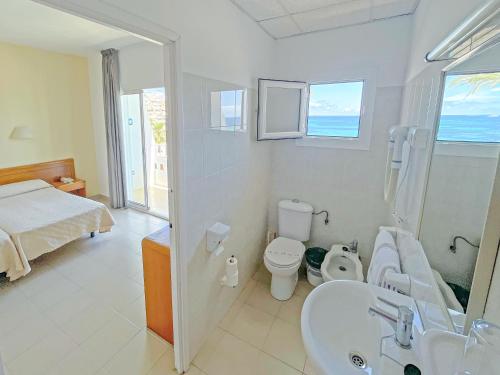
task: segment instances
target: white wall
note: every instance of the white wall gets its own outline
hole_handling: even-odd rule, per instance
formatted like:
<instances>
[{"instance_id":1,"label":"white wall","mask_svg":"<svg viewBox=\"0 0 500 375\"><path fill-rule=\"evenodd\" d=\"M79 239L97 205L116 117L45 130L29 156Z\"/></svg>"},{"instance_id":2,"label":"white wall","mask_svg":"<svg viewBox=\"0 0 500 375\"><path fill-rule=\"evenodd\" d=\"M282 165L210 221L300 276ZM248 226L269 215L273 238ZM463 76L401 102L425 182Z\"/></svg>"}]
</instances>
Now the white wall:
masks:
<instances>
[{"instance_id":1,"label":"white wall","mask_svg":"<svg viewBox=\"0 0 500 375\"><path fill-rule=\"evenodd\" d=\"M277 43L273 78L316 82L341 80L347 76L374 77L377 95L369 100L375 101L371 145L369 150L331 149L297 146L294 140L282 141L273 141L271 196L269 211L270 227L277 228L277 202L284 198L297 198L312 204L316 210L328 209L331 216L330 224L326 227L321 216L314 218L310 245L318 245L329 248L335 242L348 242L358 238L360 245L360 253L366 266L371 255L371 251L378 226L387 224L389 206L383 201L383 190L387 145L387 128L398 124L401 98L409 49L411 17L400 17L395 19L282 40Z\"/></svg>"},{"instance_id":2,"label":"white wall","mask_svg":"<svg viewBox=\"0 0 500 375\"><path fill-rule=\"evenodd\" d=\"M251 117L246 131L228 131L209 128L208 106L210 94L206 87L224 87L228 84L185 73L184 77L185 133L184 151L185 163L185 189L183 193L184 224L187 229L184 239L185 247L190 259L188 270L189 296L189 317L191 344L193 355L202 343L202 339L221 319L261 261L264 248L267 222L268 192L270 169L270 144L255 142L255 128L256 90L250 90L251 101L249 105ZM224 244L225 251L220 257L206 251L206 230L217 222L221 222L231 226L231 232L228 240ZM238 257L240 285L235 289L220 286L220 279L223 275L225 259L232 255Z\"/></svg>"},{"instance_id":3,"label":"white wall","mask_svg":"<svg viewBox=\"0 0 500 375\"><path fill-rule=\"evenodd\" d=\"M149 88L158 88L164 86L163 63L163 46L145 41L138 41L138 43L119 48L121 89L125 92Z\"/></svg>"},{"instance_id":4,"label":"white wall","mask_svg":"<svg viewBox=\"0 0 500 375\"><path fill-rule=\"evenodd\" d=\"M432 50L440 42L459 24L476 9L485 3L485 0L466 0L462 1L450 0L420 0L417 10L414 16L413 36L411 46L412 51L408 69L407 80L412 79L424 70L428 65L424 59L426 54Z\"/></svg>"}]
</instances>

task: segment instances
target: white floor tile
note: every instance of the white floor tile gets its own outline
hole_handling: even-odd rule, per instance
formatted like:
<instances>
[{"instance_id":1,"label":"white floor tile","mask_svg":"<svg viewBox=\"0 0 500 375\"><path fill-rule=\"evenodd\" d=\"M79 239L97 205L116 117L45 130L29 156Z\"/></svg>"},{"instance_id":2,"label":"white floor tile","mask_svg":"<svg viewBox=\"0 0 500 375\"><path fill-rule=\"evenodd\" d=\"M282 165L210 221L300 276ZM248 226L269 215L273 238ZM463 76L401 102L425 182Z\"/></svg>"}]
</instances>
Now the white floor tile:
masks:
<instances>
[{"instance_id":1,"label":"white floor tile","mask_svg":"<svg viewBox=\"0 0 500 375\"><path fill-rule=\"evenodd\" d=\"M173 368L173 352L171 346L155 335L146 330L142 265L141 241L143 237L165 226L166 221L130 210L111 210L118 223L111 233L98 234L93 240L85 236L63 247L32 262L32 273L14 282L0 281L0 352L8 367L8 375L28 375L133 374L168 374ZM194 370L188 373L194 375L202 374Z\"/></svg>"},{"instance_id":2,"label":"white floor tile","mask_svg":"<svg viewBox=\"0 0 500 375\"><path fill-rule=\"evenodd\" d=\"M300 371L302 371L304 367L306 359L306 355L303 345L300 327L296 325L288 323L280 319L276 319L274 322L269 334L264 345L263 351L280 360Z\"/></svg>"},{"instance_id":3,"label":"white floor tile","mask_svg":"<svg viewBox=\"0 0 500 375\"><path fill-rule=\"evenodd\" d=\"M244 305L237 316L232 323L228 330L230 333L246 342L251 344L259 348L262 348L265 340L270 330L274 320L274 316L252 307L248 305Z\"/></svg>"},{"instance_id":4,"label":"white floor tile","mask_svg":"<svg viewBox=\"0 0 500 375\"><path fill-rule=\"evenodd\" d=\"M261 283L257 283L257 284L248 297L246 301L247 304L255 308L272 315L276 315L278 312L282 304L282 301L275 300L270 293L270 286Z\"/></svg>"},{"instance_id":5,"label":"white floor tile","mask_svg":"<svg viewBox=\"0 0 500 375\"><path fill-rule=\"evenodd\" d=\"M146 315L144 295L141 295L140 297L125 307L120 311L121 316L122 315L133 323L140 328L146 328Z\"/></svg>"},{"instance_id":6,"label":"white floor tile","mask_svg":"<svg viewBox=\"0 0 500 375\"><path fill-rule=\"evenodd\" d=\"M196 355L193 361L194 364L200 368L206 368L207 365L210 358L215 351L224 336L225 332L217 327L210 335Z\"/></svg>"},{"instance_id":7,"label":"white floor tile","mask_svg":"<svg viewBox=\"0 0 500 375\"><path fill-rule=\"evenodd\" d=\"M105 367L106 371L110 374L123 375L139 375L146 374L153 367L156 362L166 351L169 344L151 333L147 330L142 330L119 352L113 358Z\"/></svg>"},{"instance_id":8,"label":"white floor tile","mask_svg":"<svg viewBox=\"0 0 500 375\"><path fill-rule=\"evenodd\" d=\"M8 369L12 375L37 375L50 373L51 369L55 367L60 360L65 357L65 355L74 349L76 345L70 337L61 332L54 330L49 335L26 351L12 362L7 364Z\"/></svg>"},{"instance_id":9,"label":"white floor tile","mask_svg":"<svg viewBox=\"0 0 500 375\"><path fill-rule=\"evenodd\" d=\"M305 300L305 297L299 295L295 295L288 300L283 303L279 311L277 316L281 319L289 323L298 325L300 326L302 307Z\"/></svg>"},{"instance_id":10,"label":"white floor tile","mask_svg":"<svg viewBox=\"0 0 500 375\"><path fill-rule=\"evenodd\" d=\"M50 333L58 330L52 322L40 314L38 314L29 316L14 329L8 333L0 336L0 352L4 361L7 363L11 362Z\"/></svg>"},{"instance_id":11,"label":"white floor tile","mask_svg":"<svg viewBox=\"0 0 500 375\"><path fill-rule=\"evenodd\" d=\"M105 366L106 363L138 333L139 329L124 318L118 317L111 321L93 335L59 364L55 373L63 375L66 374L76 375L93 374Z\"/></svg>"},{"instance_id":12,"label":"white floor tile","mask_svg":"<svg viewBox=\"0 0 500 375\"><path fill-rule=\"evenodd\" d=\"M241 375L256 375L256 365L259 361L260 351L256 348L235 337L227 333L226 332L205 366L200 369L209 375L232 375L236 374Z\"/></svg>"},{"instance_id":13,"label":"white floor tile","mask_svg":"<svg viewBox=\"0 0 500 375\"><path fill-rule=\"evenodd\" d=\"M79 290L45 311L45 313L53 322L57 324L62 325L85 309L96 303L96 300L89 294L83 290Z\"/></svg>"},{"instance_id":14,"label":"white floor tile","mask_svg":"<svg viewBox=\"0 0 500 375\"><path fill-rule=\"evenodd\" d=\"M103 327L107 323L113 319L117 319L118 315L114 310L106 306L98 305L91 305L61 325L61 328L71 337L77 342L81 343Z\"/></svg>"},{"instance_id":15,"label":"white floor tile","mask_svg":"<svg viewBox=\"0 0 500 375\"><path fill-rule=\"evenodd\" d=\"M176 375L178 374L175 368L174 357L174 352L172 347L168 346L166 351L158 360L154 365L152 369L146 375Z\"/></svg>"}]
</instances>

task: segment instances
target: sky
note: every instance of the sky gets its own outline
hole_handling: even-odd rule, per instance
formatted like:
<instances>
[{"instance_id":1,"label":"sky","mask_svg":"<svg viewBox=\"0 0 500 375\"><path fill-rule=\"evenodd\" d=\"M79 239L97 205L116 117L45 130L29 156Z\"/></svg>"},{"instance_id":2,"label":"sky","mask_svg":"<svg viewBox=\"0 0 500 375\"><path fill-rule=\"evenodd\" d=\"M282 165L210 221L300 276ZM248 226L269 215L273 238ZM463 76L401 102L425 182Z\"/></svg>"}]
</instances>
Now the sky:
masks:
<instances>
[{"instance_id":1,"label":"sky","mask_svg":"<svg viewBox=\"0 0 500 375\"><path fill-rule=\"evenodd\" d=\"M221 99L221 107L223 115L227 118L240 117L241 115L242 93L244 92L241 90L230 90L226 91L220 91Z\"/></svg>"},{"instance_id":2,"label":"sky","mask_svg":"<svg viewBox=\"0 0 500 375\"><path fill-rule=\"evenodd\" d=\"M495 86L484 86L472 93L473 86L466 84L454 85L453 82L456 76L451 75L446 78L445 90L443 100L443 104L442 115L481 115L500 116L500 83Z\"/></svg>"},{"instance_id":3,"label":"sky","mask_svg":"<svg viewBox=\"0 0 500 375\"><path fill-rule=\"evenodd\" d=\"M349 82L347 83L342 83L315 85L310 85L310 92L309 115L312 116L359 116L360 114L362 96L363 82Z\"/></svg>"}]
</instances>

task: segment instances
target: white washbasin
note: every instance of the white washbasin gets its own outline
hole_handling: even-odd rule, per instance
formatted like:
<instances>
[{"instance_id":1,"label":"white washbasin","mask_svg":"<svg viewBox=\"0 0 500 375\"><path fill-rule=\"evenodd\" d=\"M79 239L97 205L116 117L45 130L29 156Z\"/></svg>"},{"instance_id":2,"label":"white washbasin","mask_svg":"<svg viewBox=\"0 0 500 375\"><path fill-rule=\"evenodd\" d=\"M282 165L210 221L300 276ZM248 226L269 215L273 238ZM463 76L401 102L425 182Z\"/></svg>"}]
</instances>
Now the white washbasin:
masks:
<instances>
[{"instance_id":1,"label":"white washbasin","mask_svg":"<svg viewBox=\"0 0 500 375\"><path fill-rule=\"evenodd\" d=\"M455 375L457 368L463 355L466 340L466 336L450 332L434 329L430 329L423 333L421 344L421 350L423 361L423 374L436 375Z\"/></svg>"},{"instance_id":2,"label":"white washbasin","mask_svg":"<svg viewBox=\"0 0 500 375\"><path fill-rule=\"evenodd\" d=\"M354 375L365 374L376 375L381 374L385 375L402 374L402 367L396 362L381 354L383 337L394 335L394 329L386 320L376 315L372 316L368 311L371 306L397 316L397 309L380 301L376 297L381 297L398 305L404 304L417 311L412 299L375 286L356 281L339 280L325 283L313 290L306 299L303 307L301 319L301 326L304 345L311 363L319 375L339 374L346 375ZM402 350L395 354L399 359L403 357L414 358L413 350ZM353 363L353 354L361 357L366 367L358 368ZM420 318L416 312L415 317L415 324L421 327ZM398 351L399 349L389 349Z\"/></svg>"}]
</instances>

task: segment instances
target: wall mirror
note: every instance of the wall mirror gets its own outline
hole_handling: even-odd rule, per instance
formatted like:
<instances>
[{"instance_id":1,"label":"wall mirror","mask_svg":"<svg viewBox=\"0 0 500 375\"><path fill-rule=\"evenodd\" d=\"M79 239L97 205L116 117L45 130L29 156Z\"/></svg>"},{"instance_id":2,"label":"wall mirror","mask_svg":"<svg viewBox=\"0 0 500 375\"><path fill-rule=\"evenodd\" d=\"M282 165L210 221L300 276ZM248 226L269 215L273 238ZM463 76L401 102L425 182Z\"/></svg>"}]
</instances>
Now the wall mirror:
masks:
<instances>
[{"instance_id":1,"label":"wall mirror","mask_svg":"<svg viewBox=\"0 0 500 375\"><path fill-rule=\"evenodd\" d=\"M215 130L230 131L245 130L247 125L247 90L242 87L228 83L212 80L205 80L204 85L205 85L204 106L207 118L206 120L210 129Z\"/></svg>"},{"instance_id":2,"label":"wall mirror","mask_svg":"<svg viewBox=\"0 0 500 375\"><path fill-rule=\"evenodd\" d=\"M259 79L258 92L258 117L257 140L265 140L295 138L299 138L305 135L306 125L307 97L307 84L303 82L280 81L274 80Z\"/></svg>"},{"instance_id":3,"label":"wall mirror","mask_svg":"<svg viewBox=\"0 0 500 375\"><path fill-rule=\"evenodd\" d=\"M435 137L429 172L420 228L419 237L446 303L457 332L463 332L470 301L473 283L477 282L475 271L485 224L492 196L492 189L496 176L500 145L500 44L479 52L446 70L443 81L441 111L436 123Z\"/></svg>"}]
</instances>

